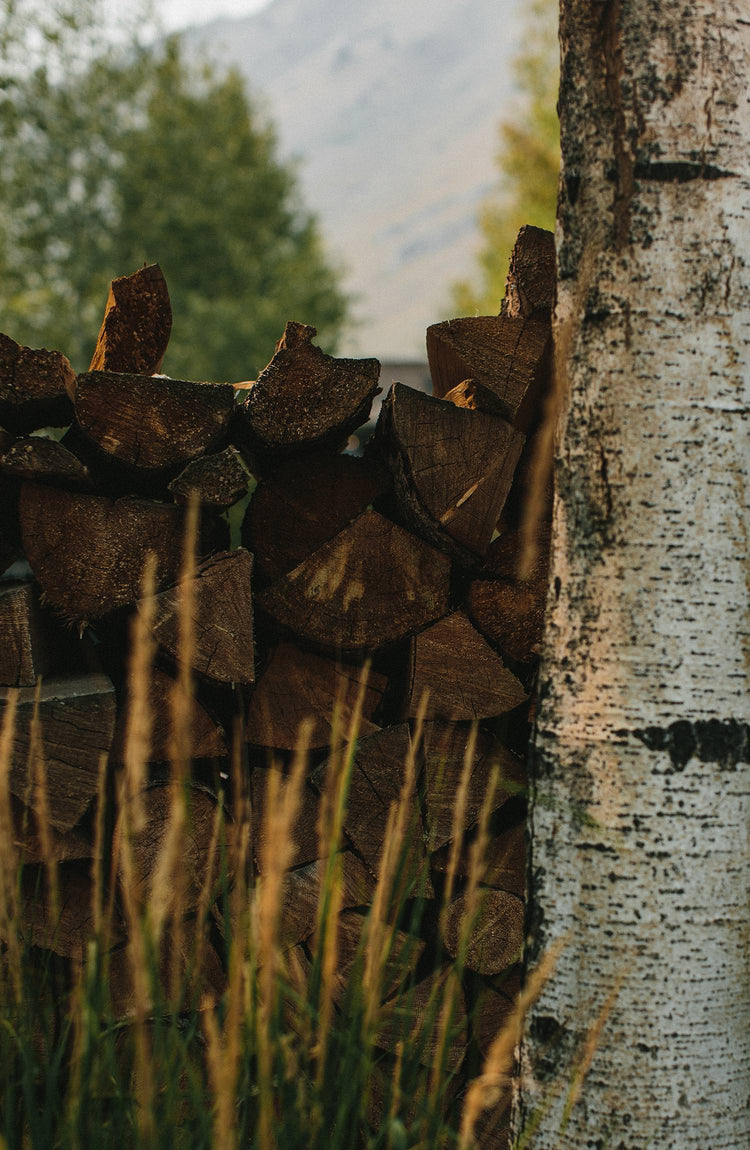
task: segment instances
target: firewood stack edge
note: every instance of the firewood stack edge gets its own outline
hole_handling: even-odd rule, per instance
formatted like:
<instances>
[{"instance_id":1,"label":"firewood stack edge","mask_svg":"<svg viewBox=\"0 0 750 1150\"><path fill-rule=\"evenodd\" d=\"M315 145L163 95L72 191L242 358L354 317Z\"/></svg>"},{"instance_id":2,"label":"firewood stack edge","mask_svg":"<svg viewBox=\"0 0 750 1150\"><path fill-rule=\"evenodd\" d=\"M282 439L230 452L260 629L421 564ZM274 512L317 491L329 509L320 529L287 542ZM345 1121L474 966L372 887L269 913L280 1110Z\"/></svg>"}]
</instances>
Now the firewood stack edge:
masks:
<instances>
[{"instance_id":1,"label":"firewood stack edge","mask_svg":"<svg viewBox=\"0 0 750 1150\"><path fill-rule=\"evenodd\" d=\"M465 1023L451 1050L452 1065L477 1063L511 1007L524 928L525 856L525 762L546 593L550 492L530 576L518 579L522 520L551 372L550 314L555 289L552 235L527 226L518 235L500 315L448 320L426 330L432 397L393 381L385 395L375 431L361 455L346 454L348 438L365 424L381 380L378 360L330 358L313 343L314 328L289 321L268 366L251 385L182 381L159 375L172 324L169 296L158 264L113 281L90 370L77 375L61 352L28 349L0 334L0 701L19 688L9 785L23 875L29 944L77 961L91 924L88 912L100 761L106 755L109 794L123 763L129 638L147 552L155 554L154 638L158 646L149 691L154 720L139 871L146 883L166 813L169 748L168 698L176 674L179 639L177 586L189 493L197 491L200 509L194 600L191 850L185 866L197 891L220 788L231 820L231 739L241 731L243 764L252 807L256 866L259 862L265 779L289 763L302 718L313 717L310 764L282 920L283 943L308 961L320 867L315 825L333 736L342 738L355 703L365 661L370 661L346 818L339 961L350 961L373 890L390 803L397 798L422 696L428 692L409 845L420 876L416 896L426 901L422 929L386 991L396 1001L410 967L425 972L424 995L435 978L434 953L455 954L470 847L491 767L499 763L482 907L466 960ZM438 941L438 912L450 852L454 800L473 723L479 722L455 892ZM34 808L46 801L50 848L59 864L60 916L54 923L45 909L41 840ZM46 775L46 800L30 770L36 695ZM245 500L240 540L231 536L227 511ZM210 977L220 986L223 961L208 939ZM109 819L104 848L110 854L117 818ZM332 715L337 698L342 708L335 736ZM123 951L125 936L114 934L115 953Z\"/></svg>"}]
</instances>

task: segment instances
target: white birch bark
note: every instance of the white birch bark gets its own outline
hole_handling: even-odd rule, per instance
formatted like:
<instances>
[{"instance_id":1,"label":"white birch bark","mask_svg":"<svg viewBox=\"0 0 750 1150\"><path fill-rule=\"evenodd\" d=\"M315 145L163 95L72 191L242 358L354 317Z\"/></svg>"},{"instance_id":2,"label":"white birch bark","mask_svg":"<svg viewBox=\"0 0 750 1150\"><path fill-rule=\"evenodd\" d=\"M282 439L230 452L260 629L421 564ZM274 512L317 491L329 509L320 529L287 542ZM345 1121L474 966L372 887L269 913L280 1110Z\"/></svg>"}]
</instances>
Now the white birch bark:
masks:
<instances>
[{"instance_id":1,"label":"white birch bark","mask_svg":"<svg viewBox=\"0 0 750 1150\"><path fill-rule=\"evenodd\" d=\"M553 563L533 772L531 960L557 939L565 940L557 971L527 1020L513 1128L532 1130L531 1147L716 1149L750 1147L749 704L750 655L748 514L750 371L750 6L746 0L562 0L561 117L563 160L557 242L559 289L555 328L559 384L566 389L557 458ZM588 1066L579 1099L565 1118L571 1083Z\"/></svg>"}]
</instances>

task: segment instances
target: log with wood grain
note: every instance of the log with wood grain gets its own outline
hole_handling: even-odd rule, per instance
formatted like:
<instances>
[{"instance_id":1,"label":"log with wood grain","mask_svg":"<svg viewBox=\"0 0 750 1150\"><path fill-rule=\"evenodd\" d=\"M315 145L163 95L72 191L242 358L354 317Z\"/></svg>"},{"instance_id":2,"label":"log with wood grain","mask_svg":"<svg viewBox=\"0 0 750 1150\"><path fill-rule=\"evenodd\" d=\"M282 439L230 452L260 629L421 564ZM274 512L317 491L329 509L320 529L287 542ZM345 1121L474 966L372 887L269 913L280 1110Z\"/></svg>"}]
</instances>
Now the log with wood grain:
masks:
<instances>
[{"instance_id":1,"label":"log with wood grain","mask_svg":"<svg viewBox=\"0 0 750 1150\"><path fill-rule=\"evenodd\" d=\"M169 820L169 762L177 758L192 775L182 909L196 913L218 819L230 827L249 801L251 816L250 872L263 874L265 789L273 772L285 774L304 719L311 718L310 758L280 929L282 942L308 963L314 940L316 895L326 850L319 842L318 818L356 711L360 722L343 827L339 978L351 968L382 859L391 804L404 796L406 894L427 906L419 933L405 936L382 988L389 1005L380 1041L386 1052L442 974L429 957L462 955L469 973L461 1003L485 990L451 1035L449 1063L457 1071L471 1047L483 1050L508 1003L494 983L516 965L523 936L525 873L523 749L533 704L546 594L549 522L534 525L538 557L527 580L518 576L527 461L549 383L554 251L549 234L530 227L519 233L501 314L435 323L426 335L435 393L430 397L396 382L383 402L376 431L362 459L342 453L349 434L366 421L380 376L377 360L335 359L315 347L313 328L290 321L267 367L252 386L176 380L159 375L172 323L168 292L157 264L113 281L90 370L76 376L63 353L27 349L0 336L0 560L10 566L0 582L0 709L17 704L9 773L15 849L29 871L24 881L27 920L29 942L77 953L90 922L88 899L99 795L113 802L97 852L116 886L123 873L122 836L128 834L138 899L146 899ZM487 812L489 840L477 911L464 947L471 850L492 770L500 779ZM142 799L129 795L133 816L116 805L135 744L130 705L148 708ZM131 679L128 639L138 621L149 629L154 658L139 695ZM67 866L58 932L40 866L47 852ZM190 499L200 507L196 563L186 586L181 574ZM186 593L192 637L187 650L195 696L180 708ZM132 993L116 961L112 995L119 1011L132 1009ZM243 500L247 505L238 539L231 546L223 512ZM449 870L454 889L445 915L437 913ZM456 824L456 797L466 767L464 814ZM144 597L142 575L151 555L153 591ZM44 429L67 427L62 445ZM411 759L414 779L404 788L405 759ZM211 950L211 985L222 982ZM417 973L414 993L406 994L410 970ZM118 919L116 955L125 944ZM182 720L187 745L172 728Z\"/></svg>"}]
</instances>

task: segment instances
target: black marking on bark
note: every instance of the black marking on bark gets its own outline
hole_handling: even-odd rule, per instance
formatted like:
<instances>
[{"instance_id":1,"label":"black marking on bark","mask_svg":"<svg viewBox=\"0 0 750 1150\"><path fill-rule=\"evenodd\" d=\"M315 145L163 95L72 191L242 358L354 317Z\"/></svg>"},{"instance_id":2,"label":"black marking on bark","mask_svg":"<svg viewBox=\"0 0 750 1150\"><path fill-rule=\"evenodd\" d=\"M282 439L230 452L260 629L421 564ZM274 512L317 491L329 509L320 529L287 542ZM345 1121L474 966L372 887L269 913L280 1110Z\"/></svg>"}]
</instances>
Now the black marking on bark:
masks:
<instances>
[{"instance_id":1,"label":"black marking on bark","mask_svg":"<svg viewBox=\"0 0 750 1150\"><path fill-rule=\"evenodd\" d=\"M615 248L618 252L622 251L629 241L631 217L631 204L634 187L634 160L627 138L627 121L624 103L623 80L624 67L623 56L621 0L609 0L603 7L600 30L601 41L600 49L604 67L604 81L612 122L612 141L614 150L615 178L614 200L612 205Z\"/></svg>"},{"instance_id":2,"label":"black marking on bark","mask_svg":"<svg viewBox=\"0 0 750 1150\"><path fill-rule=\"evenodd\" d=\"M617 736L633 735L652 751L668 751L674 771L682 771L694 756L702 762L714 763L727 770L735 770L739 762L750 762L750 724L734 719L725 720L711 719L691 722L687 720L677 720L665 728L652 726L643 729L614 731Z\"/></svg>"},{"instance_id":3,"label":"black marking on bark","mask_svg":"<svg viewBox=\"0 0 750 1150\"><path fill-rule=\"evenodd\" d=\"M636 179L666 183L682 183L698 180L714 180L735 177L736 173L722 169L710 164L680 161L668 162L646 162L642 161L635 164L634 173Z\"/></svg>"},{"instance_id":4,"label":"black marking on bark","mask_svg":"<svg viewBox=\"0 0 750 1150\"><path fill-rule=\"evenodd\" d=\"M537 1014L532 1017L529 1027L529 1036L534 1048L534 1063L537 1076L542 1083L557 1078L563 1068L568 1065L569 1058L576 1047L575 1035L554 1017L550 1015Z\"/></svg>"}]
</instances>

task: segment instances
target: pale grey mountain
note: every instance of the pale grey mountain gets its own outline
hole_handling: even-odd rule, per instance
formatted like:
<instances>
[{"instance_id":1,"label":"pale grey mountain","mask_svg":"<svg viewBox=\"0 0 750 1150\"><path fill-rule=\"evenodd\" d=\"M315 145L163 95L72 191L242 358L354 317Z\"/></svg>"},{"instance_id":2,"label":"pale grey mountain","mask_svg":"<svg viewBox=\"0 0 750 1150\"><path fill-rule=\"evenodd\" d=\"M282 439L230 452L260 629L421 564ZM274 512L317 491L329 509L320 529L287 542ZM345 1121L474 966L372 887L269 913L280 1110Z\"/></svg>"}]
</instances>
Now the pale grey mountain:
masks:
<instances>
[{"instance_id":1,"label":"pale grey mountain","mask_svg":"<svg viewBox=\"0 0 750 1150\"><path fill-rule=\"evenodd\" d=\"M329 251L348 268L347 286L357 296L360 322L345 351L398 360L424 356L424 327L447 316L449 283L470 271L478 242L476 211L497 177L494 162L499 118L512 114L513 84L511 61L517 49L523 0L276 0L267 9L243 19L221 19L187 32L186 42L203 57L239 68L277 127L283 156L300 157L300 179L306 204L320 215Z\"/></svg>"}]
</instances>

